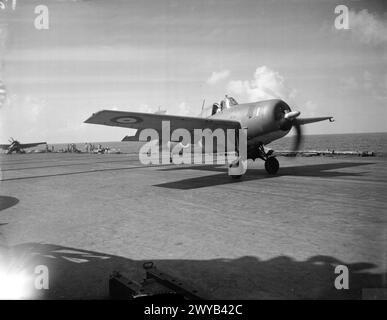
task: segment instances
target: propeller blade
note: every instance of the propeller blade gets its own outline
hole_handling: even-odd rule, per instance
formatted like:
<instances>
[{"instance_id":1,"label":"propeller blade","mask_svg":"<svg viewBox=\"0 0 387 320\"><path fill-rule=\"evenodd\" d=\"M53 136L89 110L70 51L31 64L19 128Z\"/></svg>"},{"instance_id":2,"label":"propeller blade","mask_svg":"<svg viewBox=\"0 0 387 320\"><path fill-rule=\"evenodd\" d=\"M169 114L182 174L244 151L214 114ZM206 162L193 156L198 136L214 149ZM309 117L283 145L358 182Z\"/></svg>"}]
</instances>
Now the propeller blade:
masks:
<instances>
[{"instance_id":1,"label":"propeller blade","mask_svg":"<svg viewBox=\"0 0 387 320\"><path fill-rule=\"evenodd\" d=\"M292 151L294 152L298 151L301 145L303 139L301 127L298 123L295 123L293 126L296 132L295 140Z\"/></svg>"}]
</instances>

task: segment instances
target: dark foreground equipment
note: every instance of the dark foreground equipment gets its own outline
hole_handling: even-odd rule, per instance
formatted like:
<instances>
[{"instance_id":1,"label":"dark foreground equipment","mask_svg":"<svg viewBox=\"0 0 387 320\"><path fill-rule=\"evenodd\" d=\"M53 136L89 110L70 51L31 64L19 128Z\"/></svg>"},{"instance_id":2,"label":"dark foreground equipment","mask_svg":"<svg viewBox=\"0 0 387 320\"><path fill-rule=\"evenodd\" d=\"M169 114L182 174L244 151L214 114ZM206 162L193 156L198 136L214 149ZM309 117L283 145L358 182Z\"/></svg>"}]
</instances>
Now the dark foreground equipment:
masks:
<instances>
[{"instance_id":1,"label":"dark foreground equipment","mask_svg":"<svg viewBox=\"0 0 387 320\"><path fill-rule=\"evenodd\" d=\"M126 277L117 271L113 272L109 280L109 294L112 299L125 299L123 300L131 299L145 299L168 300L203 300L203 297L198 295L198 291L186 285L181 281L156 268L152 262L148 262L143 265L147 276L139 283Z\"/></svg>"}]
</instances>

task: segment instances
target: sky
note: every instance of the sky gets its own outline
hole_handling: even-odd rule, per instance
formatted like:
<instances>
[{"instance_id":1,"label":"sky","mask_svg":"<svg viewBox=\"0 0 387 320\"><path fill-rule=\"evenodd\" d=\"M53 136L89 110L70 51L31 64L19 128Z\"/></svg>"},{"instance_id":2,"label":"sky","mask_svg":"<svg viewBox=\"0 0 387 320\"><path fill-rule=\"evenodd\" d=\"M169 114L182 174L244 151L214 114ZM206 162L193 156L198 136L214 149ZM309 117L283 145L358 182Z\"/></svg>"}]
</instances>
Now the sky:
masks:
<instances>
[{"instance_id":1,"label":"sky","mask_svg":"<svg viewBox=\"0 0 387 320\"><path fill-rule=\"evenodd\" d=\"M156 1L92 0L16 0L14 11L11 6L12 0L1 1L5 6L0 12L0 143L6 143L11 136L24 142L43 141L54 143L97 141L118 141L131 131L127 129L101 126L83 123L92 113L104 109L151 112L157 111L161 106L168 114L199 115L204 98L206 107L228 95L235 97L238 102L250 102L278 97L284 99L293 109L301 111L302 117L317 116L334 116L336 120L333 124L325 122L306 126L304 132L308 134L387 132L387 1L275 0L160 0ZM349 29L335 29L335 8L340 3L349 8ZM35 19L40 15L34 12L37 5L47 5L50 29L38 30L35 26Z\"/></svg>"}]
</instances>

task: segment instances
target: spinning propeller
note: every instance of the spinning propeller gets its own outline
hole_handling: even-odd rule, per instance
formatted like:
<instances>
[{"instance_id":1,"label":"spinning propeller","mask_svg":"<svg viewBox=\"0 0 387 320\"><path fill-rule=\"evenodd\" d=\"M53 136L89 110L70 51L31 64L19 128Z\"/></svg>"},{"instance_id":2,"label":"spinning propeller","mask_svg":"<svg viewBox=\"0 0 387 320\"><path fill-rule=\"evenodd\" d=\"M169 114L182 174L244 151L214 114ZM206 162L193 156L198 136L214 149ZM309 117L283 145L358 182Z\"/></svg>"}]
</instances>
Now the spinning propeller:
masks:
<instances>
[{"instance_id":1,"label":"spinning propeller","mask_svg":"<svg viewBox=\"0 0 387 320\"><path fill-rule=\"evenodd\" d=\"M298 151L303 139L301 127L296 118L300 115L300 111L290 111L290 109L288 110L283 110L283 112L282 116L280 120L280 129L286 131L290 130L294 128L296 133L295 138L292 149L293 153L294 152Z\"/></svg>"}]
</instances>

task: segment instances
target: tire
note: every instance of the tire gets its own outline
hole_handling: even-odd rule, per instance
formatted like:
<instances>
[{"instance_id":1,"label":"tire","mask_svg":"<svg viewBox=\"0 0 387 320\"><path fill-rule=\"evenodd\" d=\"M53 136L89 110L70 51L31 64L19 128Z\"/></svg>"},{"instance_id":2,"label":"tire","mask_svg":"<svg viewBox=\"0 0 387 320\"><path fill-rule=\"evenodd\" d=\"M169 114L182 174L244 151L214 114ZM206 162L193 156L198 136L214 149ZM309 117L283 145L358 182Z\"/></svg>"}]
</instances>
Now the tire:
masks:
<instances>
[{"instance_id":1,"label":"tire","mask_svg":"<svg viewBox=\"0 0 387 320\"><path fill-rule=\"evenodd\" d=\"M233 180L237 180L241 179L242 175L233 175L231 176Z\"/></svg>"},{"instance_id":2,"label":"tire","mask_svg":"<svg viewBox=\"0 0 387 320\"><path fill-rule=\"evenodd\" d=\"M276 174L278 172L279 168L279 164L278 160L274 157L269 157L265 162L265 168L268 173L272 175Z\"/></svg>"}]
</instances>

